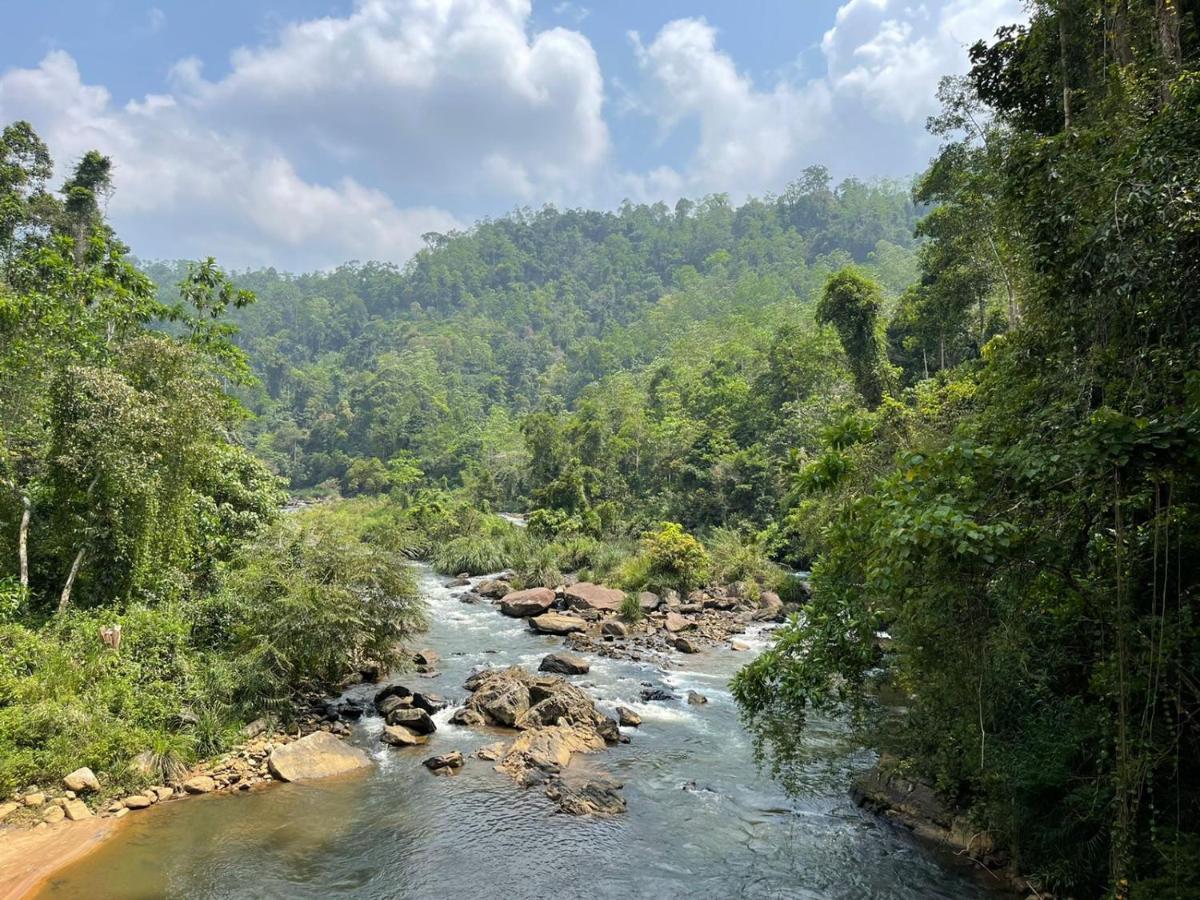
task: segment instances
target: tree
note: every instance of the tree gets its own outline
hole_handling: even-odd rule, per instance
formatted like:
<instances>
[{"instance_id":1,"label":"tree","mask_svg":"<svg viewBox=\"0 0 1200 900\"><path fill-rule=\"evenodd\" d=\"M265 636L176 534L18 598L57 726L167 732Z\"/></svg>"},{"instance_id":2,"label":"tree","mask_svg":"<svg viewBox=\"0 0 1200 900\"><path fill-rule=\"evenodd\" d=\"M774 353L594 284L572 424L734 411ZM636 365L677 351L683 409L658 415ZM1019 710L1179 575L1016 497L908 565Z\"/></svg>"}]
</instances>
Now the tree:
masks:
<instances>
[{"instance_id":1,"label":"tree","mask_svg":"<svg viewBox=\"0 0 1200 900\"><path fill-rule=\"evenodd\" d=\"M882 305L882 295L879 285L854 268L845 268L831 276L827 281L816 310L818 323L834 325L849 361L856 385L868 408L873 409L879 405L894 382L893 373L885 355L879 315Z\"/></svg>"}]
</instances>

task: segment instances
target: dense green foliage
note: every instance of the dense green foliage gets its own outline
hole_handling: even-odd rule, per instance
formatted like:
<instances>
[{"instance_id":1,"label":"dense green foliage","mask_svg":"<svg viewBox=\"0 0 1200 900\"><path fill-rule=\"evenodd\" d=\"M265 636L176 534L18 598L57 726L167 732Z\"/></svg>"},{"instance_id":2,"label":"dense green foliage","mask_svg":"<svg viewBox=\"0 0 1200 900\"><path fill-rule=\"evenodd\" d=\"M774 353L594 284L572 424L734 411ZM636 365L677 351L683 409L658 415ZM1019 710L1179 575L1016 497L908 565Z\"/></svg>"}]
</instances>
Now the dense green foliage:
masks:
<instances>
[{"instance_id":1,"label":"dense green foliage","mask_svg":"<svg viewBox=\"0 0 1200 900\"><path fill-rule=\"evenodd\" d=\"M836 344L812 326L807 312L828 273L857 260L897 297L913 277L912 231L918 212L904 186L847 181L834 188L825 170L815 167L783 194L733 207L722 195L669 207L624 205L616 214L547 208L480 223L464 234L427 235L427 246L402 269L378 264L350 264L329 273L292 277L265 270L238 276L261 300L232 314L261 381L240 394L259 417L248 426L255 450L298 489L324 485L346 494L466 484L476 501L507 507L552 507L579 515L640 509L634 532L664 517L695 526L734 515L768 515L782 487L777 462L804 438L788 432L778 402L825 402L827 386L841 377ZM173 285L183 274L178 266L152 265L146 269L162 286Z\"/></svg>"},{"instance_id":2,"label":"dense green foliage","mask_svg":"<svg viewBox=\"0 0 1200 900\"><path fill-rule=\"evenodd\" d=\"M0 793L89 764L114 788L138 779L174 777L189 760L223 750L237 726L263 710L286 716L296 692L329 687L367 662L394 662L397 642L422 624L409 572L393 551L364 543L354 528L276 522L284 495L277 478L233 437L244 423L245 411L227 388L248 384L249 366L233 343L225 312L245 307L253 297L234 287L211 260L180 271L179 302L165 303L102 218L101 202L110 189L110 161L95 151L83 156L57 198L45 188L52 166L45 147L26 123L14 123L0 135L0 556ZM148 751L153 772L132 773L129 760Z\"/></svg>"},{"instance_id":3,"label":"dense green foliage","mask_svg":"<svg viewBox=\"0 0 1200 900\"><path fill-rule=\"evenodd\" d=\"M1195 4L1071 2L1034 4L1031 23L974 48L970 78L945 85L946 114L933 124L949 140L919 188L940 205L922 225L921 279L905 296L890 326L891 346L911 388L827 439L824 453L800 472L791 526L817 545L813 603L735 683L748 709L765 713L853 703L869 712L876 682L891 682L911 698L901 719L875 709L875 739L902 754L1012 850L1023 871L1072 896L1196 897L1200 753L1196 596L1200 497L1200 332L1195 325L1200 254L1200 77L1193 67L1200 44ZM891 651L881 658L875 644L879 627L891 633Z\"/></svg>"}]
</instances>

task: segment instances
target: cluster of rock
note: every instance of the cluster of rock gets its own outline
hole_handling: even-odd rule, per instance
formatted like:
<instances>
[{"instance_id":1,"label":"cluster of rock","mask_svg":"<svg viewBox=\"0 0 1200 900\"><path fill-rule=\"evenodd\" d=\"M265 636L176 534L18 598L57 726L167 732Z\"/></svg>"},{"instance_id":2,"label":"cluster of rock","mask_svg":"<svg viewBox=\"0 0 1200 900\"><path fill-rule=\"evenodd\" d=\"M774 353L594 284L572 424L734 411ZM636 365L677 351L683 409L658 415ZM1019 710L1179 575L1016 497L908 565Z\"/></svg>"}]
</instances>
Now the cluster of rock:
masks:
<instances>
[{"instance_id":1,"label":"cluster of rock","mask_svg":"<svg viewBox=\"0 0 1200 900\"><path fill-rule=\"evenodd\" d=\"M554 590L542 587L514 591L506 574L479 583L462 597L471 602L490 598L505 615L528 619L531 629L542 634L565 636L568 649L636 661L649 660L665 664L671 651L695 654L708 646L725 646L744 651L747 646L733 639L755 622L781 621L790 611L777 595L742 583L696 591L683 600L673 591L662 596L646 591L637 595L643 618L635 623L620 620L619 614L626 595L621 591L591 582L569 582Z\"/></svg>"},{"instance_id":2,"label":"cluster of rock","mask_svg":"<svg viewBox=\"0 0 1200 900\"><path fill-rule=\"evenodd\" d=\"M566 812L577 815L614 814L626 809L618 781L598 776L576 778L566 771L574 753L594 753L622 740L617 722L602 713L587 692L558 675L531 673L518 665L509 668L484 670L471 676L464 685L471 695L450 721L459 724L505 728L520 732L511 743L500 742L479 750L478 757L496 762L495 768L525 787L537 785Z\"/></svg>"},{"instance_id":3,"label":"cluster of rock","mask_svg":"<svg viewBox=\"0 0 1200 900\"><path fill-rule=\"evenodd\" d=\"M6 801L0 804L0 823L19 811L27 821L36 821L35 827L44 828L62 821L76 821L89 818L94 814L81 796L99 790L99 783L92 771L85 767L74 771L63 779L63 789L59 791L45 791L37 785L29 785L22 791L15 793Z\"/></svg>"},{"instance_id":4,"label":"cluster of rock","mask_svg":"<svg viewBox=\"0 0 1200 900\"><path fill-rule=\"evenodd\" d=\"M20 824L43 828L65 821L77 821L95 816L119 818L166 801L220 792L248 791L256 785L276 781L293 781L324 777L370 766L372 762L365 753L339 740L328 727L294 735L267 733L266 723L256 722L243 731L254 735L245 744L233 752L220 756L169 785L155 785L100 803L95 799L102 794L100 781L90 768L83 767L64 777L62 791L50 792L32 784L0 805L0 822L10 818ZM153 760L148 752L135 757L130 767L134 773L145 776L151 772ZM85 797L93 799L91 807Z\"/></svg>"},{"instance_id":5,"label":"cluster of rock","mask_svg":"<svg viewBox=\"0 0 1200 900\"><path fill-rule=\"evenodd\" d=\"M432 718L433 714L447 707L447 701L435 692L417 691L399 684L392 684L386 686L375 694L374 703L377 712L386 721L381 737L383 742L395 747L409 747L423 745L436 730L436 725Z\"/></svg>"}]
</instances>

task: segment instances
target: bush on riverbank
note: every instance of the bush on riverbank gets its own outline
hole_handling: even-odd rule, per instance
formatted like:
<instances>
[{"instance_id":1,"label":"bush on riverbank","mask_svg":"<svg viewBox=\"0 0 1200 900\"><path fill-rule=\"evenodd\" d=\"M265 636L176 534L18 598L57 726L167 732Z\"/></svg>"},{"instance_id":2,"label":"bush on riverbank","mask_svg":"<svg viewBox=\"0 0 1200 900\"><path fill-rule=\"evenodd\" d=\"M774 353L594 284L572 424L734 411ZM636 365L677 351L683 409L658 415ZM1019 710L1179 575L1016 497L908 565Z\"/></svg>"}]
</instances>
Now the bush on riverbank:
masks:
<instances>
[{"instance_id":1,"label":"bush on riverbank","mask_svg":"<svg viewBox=\"0 0 1200 900\"><path fill-rule=\"evenodd\" d=\"M265 712L286 719L297 691L326 690L370 661L396 665L396 645L425 625L412 574L401 555L363 539L361 530L348 529L342 517L315 510L280 522L237 556L214 593L164 604L76 610L45 620L0 624L0 795L32 783L53 784L65 773L86 764L99 774L107 790L162 779L163 771L141 774L128 768L132 758L149 750L156 770L225 751L241 724ZM121 626L120 649L109 648L100 638L101 627Z\"/></svg>"}]
</instances>

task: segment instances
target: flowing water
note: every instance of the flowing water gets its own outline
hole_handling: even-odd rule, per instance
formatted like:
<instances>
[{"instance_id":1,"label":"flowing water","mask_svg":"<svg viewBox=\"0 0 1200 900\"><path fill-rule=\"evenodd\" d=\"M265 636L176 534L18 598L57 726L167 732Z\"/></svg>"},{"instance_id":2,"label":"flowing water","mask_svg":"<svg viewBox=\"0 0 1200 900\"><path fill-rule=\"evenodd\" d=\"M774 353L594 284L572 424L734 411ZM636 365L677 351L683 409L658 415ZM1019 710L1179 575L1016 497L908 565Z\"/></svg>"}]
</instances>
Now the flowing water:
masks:
<instances>
[{"instance_id":1,"label":"flowing water","mask_svg":"<svg viewBox=\"0 0 1200 900\"><path fill-rule=\"evenodd\" d=\"M40 896L56 898L421 898L796 898L893 898L903 900L993 897L971 872L936 859L900 832L856 810L845 795L849 774L871 758L853 749L836 723L813 722L804 734L804 759L790 773L799 792L791 797L754 764L752 739L740 726L728 679L765 641L764 631L748 633L751 652L713 651L674 659L674 668L661 672L649 665L594 657L590 674L572 679L589 689L607 711L624 704L642 715L641 729L623 729L632 742L574 760L571 768L590 766L623 780L628 812L612 819L575 818L561 813L537 789L523 790L475 758L455 777L432 777L420 760L455 748L467 753L502 736L497 731L449 726L450 709L438 714L439 729L427 747L396 751L378 742L382 721L370 715L356 724L353 740L373 754L379 765L369 774L165 804L133 815L118 836L53 879ZM425 643L441 653L441 676L429 682L413 674L399 679L461 701L463 681L473 666L520 663L535 670L542 654L561 648L561 638L534 635L522 621L502 617L491 604L462 604L438 576L422 566L421 579L433 622ZM637 702L643 682L671 687L682 699L664 703ZM688 689L708 696L705 706L686 705ZM377 686L361 686L349 693L369 699Z\"/></svg>"}]
</instances>

